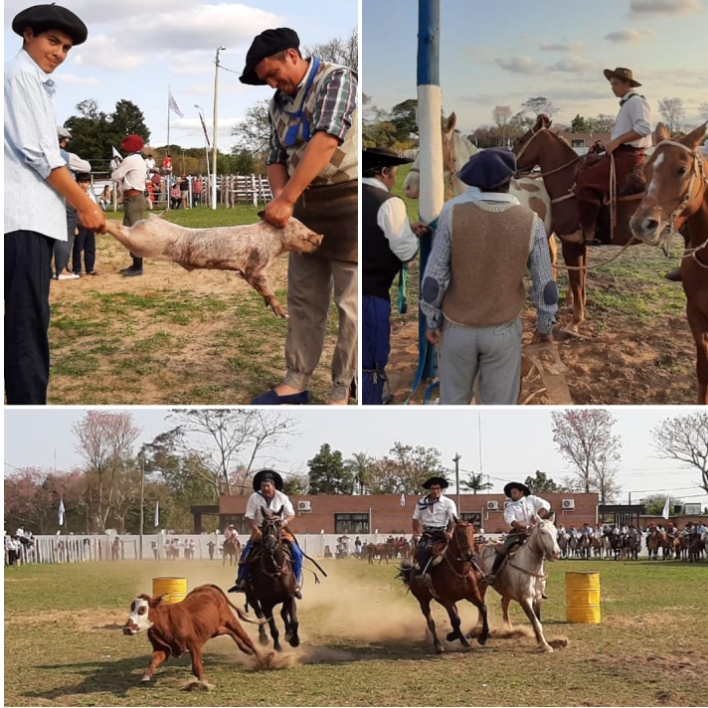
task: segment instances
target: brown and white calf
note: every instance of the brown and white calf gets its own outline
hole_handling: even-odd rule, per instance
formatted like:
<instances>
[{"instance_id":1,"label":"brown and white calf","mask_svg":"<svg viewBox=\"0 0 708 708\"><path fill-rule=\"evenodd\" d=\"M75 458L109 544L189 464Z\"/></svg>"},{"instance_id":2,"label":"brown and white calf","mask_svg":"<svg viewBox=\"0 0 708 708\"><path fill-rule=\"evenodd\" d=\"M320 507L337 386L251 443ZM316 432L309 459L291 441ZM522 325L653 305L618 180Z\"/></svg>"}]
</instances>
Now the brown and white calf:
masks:
<instances>
[{"instance_id":1,"label":"brown and white calf","mask_svg":"<svg viewBox=\"0 0 708 708\"><path fill-rule=\"evenodd\" d=\"M173 224L157 216L151 215L147 220L143 220L131 227L126 227L112 220L108 220L106 228L117 240L137 256L175 262L190 271L199 268L237 271L261 296L274 313L282 317L287 316L268 283L267 270L271 263L284 252L312 253L320 246L323 236L312 231L298 220L291 217L284 228L277 228L265 222L239 226L190 229Z\"/></svg>"},{"instance_id":2,"label":"brown and white calf","mask_svg":"<svg viewBox=\"0 0 708 708\"><path fill-rule=\"evenodd\" d=\"M252 620L242 611L230 602L221 588L214 585L201 585L190 592L180 604L167 604L162 602L164 596L155 598L142 593L131 602L130 615L123 629L124 634L133 635L146 630L153 649L151 661L141 680L148 683L158 667L170 656L178 657L189 651L192 661L192 673L203 683L203 671L202 652L203 646L209 639L223 635L229 635L244 653L257 656L257 650L232 610L244 621L262 625L262 621Z\"/></svg>"}]
</instances>

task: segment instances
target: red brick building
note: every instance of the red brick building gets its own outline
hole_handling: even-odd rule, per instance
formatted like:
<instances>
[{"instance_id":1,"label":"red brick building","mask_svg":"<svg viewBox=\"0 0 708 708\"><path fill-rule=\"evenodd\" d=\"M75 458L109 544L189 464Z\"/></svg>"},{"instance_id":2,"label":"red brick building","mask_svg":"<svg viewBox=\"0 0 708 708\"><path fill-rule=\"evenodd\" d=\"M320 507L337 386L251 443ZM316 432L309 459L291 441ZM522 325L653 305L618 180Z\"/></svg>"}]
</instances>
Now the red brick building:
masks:
<instances>
[{"instance_id":1,"label":"red brick building","mask_svg":"<svg viewBox=\"0 0 708 708\"><path fill-rule=\"evenodd\" d=\"M307 495L291 497L297 517L291 524L295 534L335 533L360 534L374 533L399 535L412 533L411 520L415 505L421 495L404 495L404 506L401 495ZM507 530L503 518L504 504L508 501L503 494L460 494L458 510L462 518L472 521L487 533L501 532ZM557 514L557 523L580 526L584 523L594 525L597 520L598 494L543 494ZM248 496L221 496L219 502L220 529L233 523L240 533L249 533L244 517ZM200 533L202 528L195 528L195 532ZM195 516L195 526L200 525Z\"/></svg>"}]
</instances>

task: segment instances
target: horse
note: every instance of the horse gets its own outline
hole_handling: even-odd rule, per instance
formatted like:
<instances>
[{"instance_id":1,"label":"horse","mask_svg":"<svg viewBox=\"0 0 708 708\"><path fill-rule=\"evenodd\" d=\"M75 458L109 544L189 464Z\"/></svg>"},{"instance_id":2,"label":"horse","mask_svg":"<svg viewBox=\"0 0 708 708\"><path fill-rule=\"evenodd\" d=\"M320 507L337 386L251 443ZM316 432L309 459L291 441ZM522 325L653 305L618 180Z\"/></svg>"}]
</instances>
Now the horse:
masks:
<instances>
[{"instance_id":1,"label":"horse","mask_svg":"<svg viewBox=\"0 0 708 708\"><path fill-rule=\"evenodd\" d=\"M573 312L570 330L578 332L578 326L585 321L586 286L587 246L582 240L578 210L574 194L575 175L580 158L566 141L549 129L552 123L546 115L539 115L534 126L519 139L514 148L518 170L530 170L537 166L541 168L544 183L551 199L552 209L552 229L560 237L562 251L566 265L576 270L568 270ZM642 197L638 193L616 199L616 225L612 228L604 223L601 215L598 227L598 235L612 245L626 245L634 239L629 225L630 219Z\"/></svg>"},{"instance_id":2,"label":"horse","mask_svg":"<svg viewBox=\"0 0 708 708\"><path fill-rule=\"evenodd\" d=\"M282 603L281 616L285 626L285 640L293 647L299 646L300 640L298 633L299 625L295 598L296 581L292 568L292 561L281 537L283 507L275 513L263 507L263 519L261 527L262 541L254 545L248 561L250 576L246 589L246 610L251 605L259 619L266 616L275 650L279 653L282 649L279 639L279 632L273 616L273 607ZM268 642L264 625L259 625L259 643L267 646Z\"/></svg>"},{"instance_id":3,"label":"horse","mask_svg":"<svg viewBox=\"0 0 708 708\"><path fill-rule=\"evenodd\" d=\"M561 551L561 557L566 560L568 552L568 537L567 532L564 530L558 532L557 537L557 542L559 547Z\"/></svg>"},{"instance_id":4,"label":"horse","mask_svg":"<svg viewBox=\"0 0 708 708\"><path fill-rule=\"evenodd\" d=\"M225 540L222 546L222 556L223 558L222 567L226 565L227 555L229 559L229 565L232 566L239 561L241 550L241 546L239 540L235 538L230 538Z\"/></svg>"},{"instance_id":5,"label":"horse","mask_svg":"<svg viewBox=\"0 0 708 708\"><path fill-rule=\"evenodd\" d=\"M581 559L590 560L591 554L592 541L589 534L581 534L579 547L580 555Z\"/></svg>"},{"instance_id":6,"label":"horse","mask_svg":"<svg viewBox=\"0 0 708 708\"><path fill-rule=\"evenodd\" d=\"M666 554L668 541L667 535L664 531L660 531L654 527L649 531L649 535L646 542L649 558L649 560L658 560L658 551L661 547L663 557L666 558Z\"/></svg>"},{"instance_id":7,"label":"horse","mask_svg":"<svg viewBox=\"0 0 708 708\"><path fill-rule=\"evenodd\" d=\"M445 196L446 200L464 193L468 188L457 176L458 172L479 149L475 146L456 129L456 115L454 111L448 118L442 120L442 138ZM522 204L536 213L544 224L548 240L549 251L554 280L556 279L557 245L551 230L551 202L545 187L540 180L523 178L511 180L509 194L516 197ZM418 154L403 183L403 190L408 198L418 199L420 191L419 162L420 158Z\"/></svg>"},{"instance_id":8,"label":"horse","mask_svg":"<svg viewBox=\"0 0 708 708\"><path fill-rule=\"evenodd\" d=\"M389 553L389 548L387 544L368 544L366 548L367 559L369 564L373 564L375 556L379 556L379 566L384 559L388 565Z\"/></svg>"},{"instance_id":9,"label":"horse","mask_svg":"<svg viewBox=\"0 0 708 708\"><path fill-rule=\"evenodd\" d=\"M482 623L482 630L476 640L483 646L490 635L484 594L480 586L478 566L473 562L474 550L474 525L453 517L453 527L450 540L439 557L441 561L429 565L430 585L423 578L416 575L416 569L413 564L404 562L399 569L399 576L417 600L432 635L436 652L441 653L445 650L437 635L430 605L433 598L446 609L453 629L446 636L447 641L459 640L465 648L470 648L470 643L461 629L461 622L456 605L456 601L467 600L477 607Z\"/></svg>"},{"instance_id":10,"label":"horse","mask_svg":"<svg viewBox=\"0 0 708 708\"><path fill-rule=\"evenodd\" d=\"M666 247L671 235L680 229L687 241L681 264L681 280L687 300L686 311L688 322L696 344L696 368L698 383L698 405L708 405L708 161L698 148L705 136L708 123L704 123L684 137L670 140L668 130L663 126L658 127L654 137L659 141L645 169L648 189L630 223L634 237L649 245Z\"/></svg>"},{"instance_id":11,"label":"horse","mask_svg":"<svg viewBox=\"0 0 708 708\"><path fill-rule=\"evenodd\" d=\"M627 539L627 546L630 558L633 560L638 560L639 554L641 548L642 538L640 533L634 529L629 532Z\"/></svg>"},{"instance_id":12,"label":"horse","mask_svg":"<svg viewBox=\"0 0 708 708\"><path fill-rule=\"evenodd\" d=\"M501 603L504 623L511 628L508 611L511 600L515 600L521 606L533 627L539 648L547 652L553 652L553 648L548 643L545 638L540 618L540 611L543 590L545 586L544 559L554 561L559 559L561 552L557 542L557 533L555 527L555 513L546 519L539 520L531 532L526 543L508 558L497 573L493 589L503 597ZM491 569L497 549L492 545L487 545L483 551L482 560L485 571Z\"/></svg>"}]
</instances>

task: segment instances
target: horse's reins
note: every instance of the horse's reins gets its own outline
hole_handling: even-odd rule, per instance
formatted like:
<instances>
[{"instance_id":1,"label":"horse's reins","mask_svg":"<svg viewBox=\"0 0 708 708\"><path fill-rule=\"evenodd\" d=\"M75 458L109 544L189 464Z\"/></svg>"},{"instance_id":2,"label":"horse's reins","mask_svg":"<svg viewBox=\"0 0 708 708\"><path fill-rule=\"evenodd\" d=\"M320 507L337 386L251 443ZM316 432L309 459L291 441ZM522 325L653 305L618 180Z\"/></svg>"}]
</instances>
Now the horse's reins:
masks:
<instances>
[{"instance_id":1,"label":"horse's reins","mask_svg":"<svg viewBox=\"0 0 708 708\"><path fill-rule=\"evenodd\" d=\"M547 573L541 574L535 573L529 570L514 564L511 559L507 559L507 564L513 568L521 572L530 576L543 579L547 578ZM543 558L546 559L546 553L544 548L543 553ZM527 544L531 542L532 533L529 537Z\"/></svg>"}]
</instances>

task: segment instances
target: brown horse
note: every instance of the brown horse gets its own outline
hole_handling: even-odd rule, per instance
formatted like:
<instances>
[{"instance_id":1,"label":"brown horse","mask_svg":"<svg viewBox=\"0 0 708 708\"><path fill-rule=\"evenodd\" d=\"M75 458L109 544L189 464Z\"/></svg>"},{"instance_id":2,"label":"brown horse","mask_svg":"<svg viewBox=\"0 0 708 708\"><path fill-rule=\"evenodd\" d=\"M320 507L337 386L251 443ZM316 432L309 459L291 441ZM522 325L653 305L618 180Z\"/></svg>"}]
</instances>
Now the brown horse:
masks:
<instances>
[{"instance_id":1,"label":"brown horse","mask_svg":"<svg viewBox=\"0 0 708 708\"><path fill-rule=\"evenodd\" d=\"M665 559L670 556L672 544L668 538L666 532L653 527L649 532L646 542L649 560L658 560L658 550L662 548L662 555Z\"/></svg>"},{"instance_id":2,"label":"brown horse","mask_svg":"<svg viewBox=\"0 0 708 708\"><path fill-rule=\"evenodd\" d=\"M230 538L225 540L222 547L222 551L223 559L222 566L225 566L227 557L229 558L229 565L232 566L239 561L241 550L241 546L238 539Z\"/></svg>"},{"instance_id":3,"label":"brown horse","mask_svg":"<svg viewBox=\"0 0 708 708\"><path fill-rule=\"evenodd\" d=\"M373 564L376 556L379 556L379 566L384 559L388 565L389 553L389 548L388 544L368 544L366 548L367 559L369 564Z\"/></svg>"},{"instance_id":4,"label":"brown horse","mask_svg":"<svg viewBox=\"0 0 708 708\"><path fill-rule=\"evenodd\" d=\"M474 547L474 526L470 523L455 519L451 538L439 563L429 568L430 587L422 577L417 576L415 567L405 563L401 566L399 576L418 601L432 635L436 651L440 654L445 650L437 635L430 605L433 598L446 609L453 629L446 637L449 642L458 639L468 649L470 644L461 628L461 621L455 604L460 600L467 600L477 607L482 623L482 632L477 638L479 643L484 645L489 637L487 610L479 584L478 567L473 563Z\"/></svg>"},{"instance_id":5,"label":"brown horse","mask_svg":"<svg viewBox=\"0 0 708 708\"><path fill-rule=\"evenodd\" d=\"M708 123L704 123L685 137L670 140L666 129L657 134L660 141L645 169L648 188L645 196L631 221L631 227L635 237L650 245L664 246L678 229L689 241L681 262L681 279L687 299L686 311L688 320L696 345L697 356L698 404L708 405L708 161L698 148L705 136Z\"/></svg>"},{"instance_id":6,"label":"brown horse","mask_svg":"<svg viewBox=\"0 0 708 708\"><path fill-rule=\"evenodd\" d=\"M570 329L576 331L585 318L586 286L587 245L582 241L578 209L574 195L575 174L580 158L569 144L556 134L550 131L551 121L546 115L539 115L535 124L518 142L514 148L518 170L529 170L538 165L541 169L543 180L551 200L552 231L560 237L562 244L562 251L566 265L577 270L569 270L569 278L573 307L573 316ZM634 195L618 198L616 205L616 223L613 229L604 236L602 218L597 228L601 240L606 240L612 245L626 245L634 238L628 223L642 196Z\"/></svg>"},{"instance_id":7,"label":"brown horse","mask_svg":"<svg viewBox=\"0 0 708 708\"><path fill-rule=\"evenodd\" d=\"M272 512L263 507L262 541L254 546L249 559L250 578L246 590L246 609L251 605L259 619L265 616L268 622L275 651L282 651L279 639L279 632L273 616L273 607L282 603L281 615L285 626L285 638L292 647L297 647L300 643L298 632L299 625L295 600L296 580L293 572L291 559L281 536L283 507L277 512ZM268 643L264 625L259 625L259 641L263 646Z\"/></svg>"}]
</instances>

